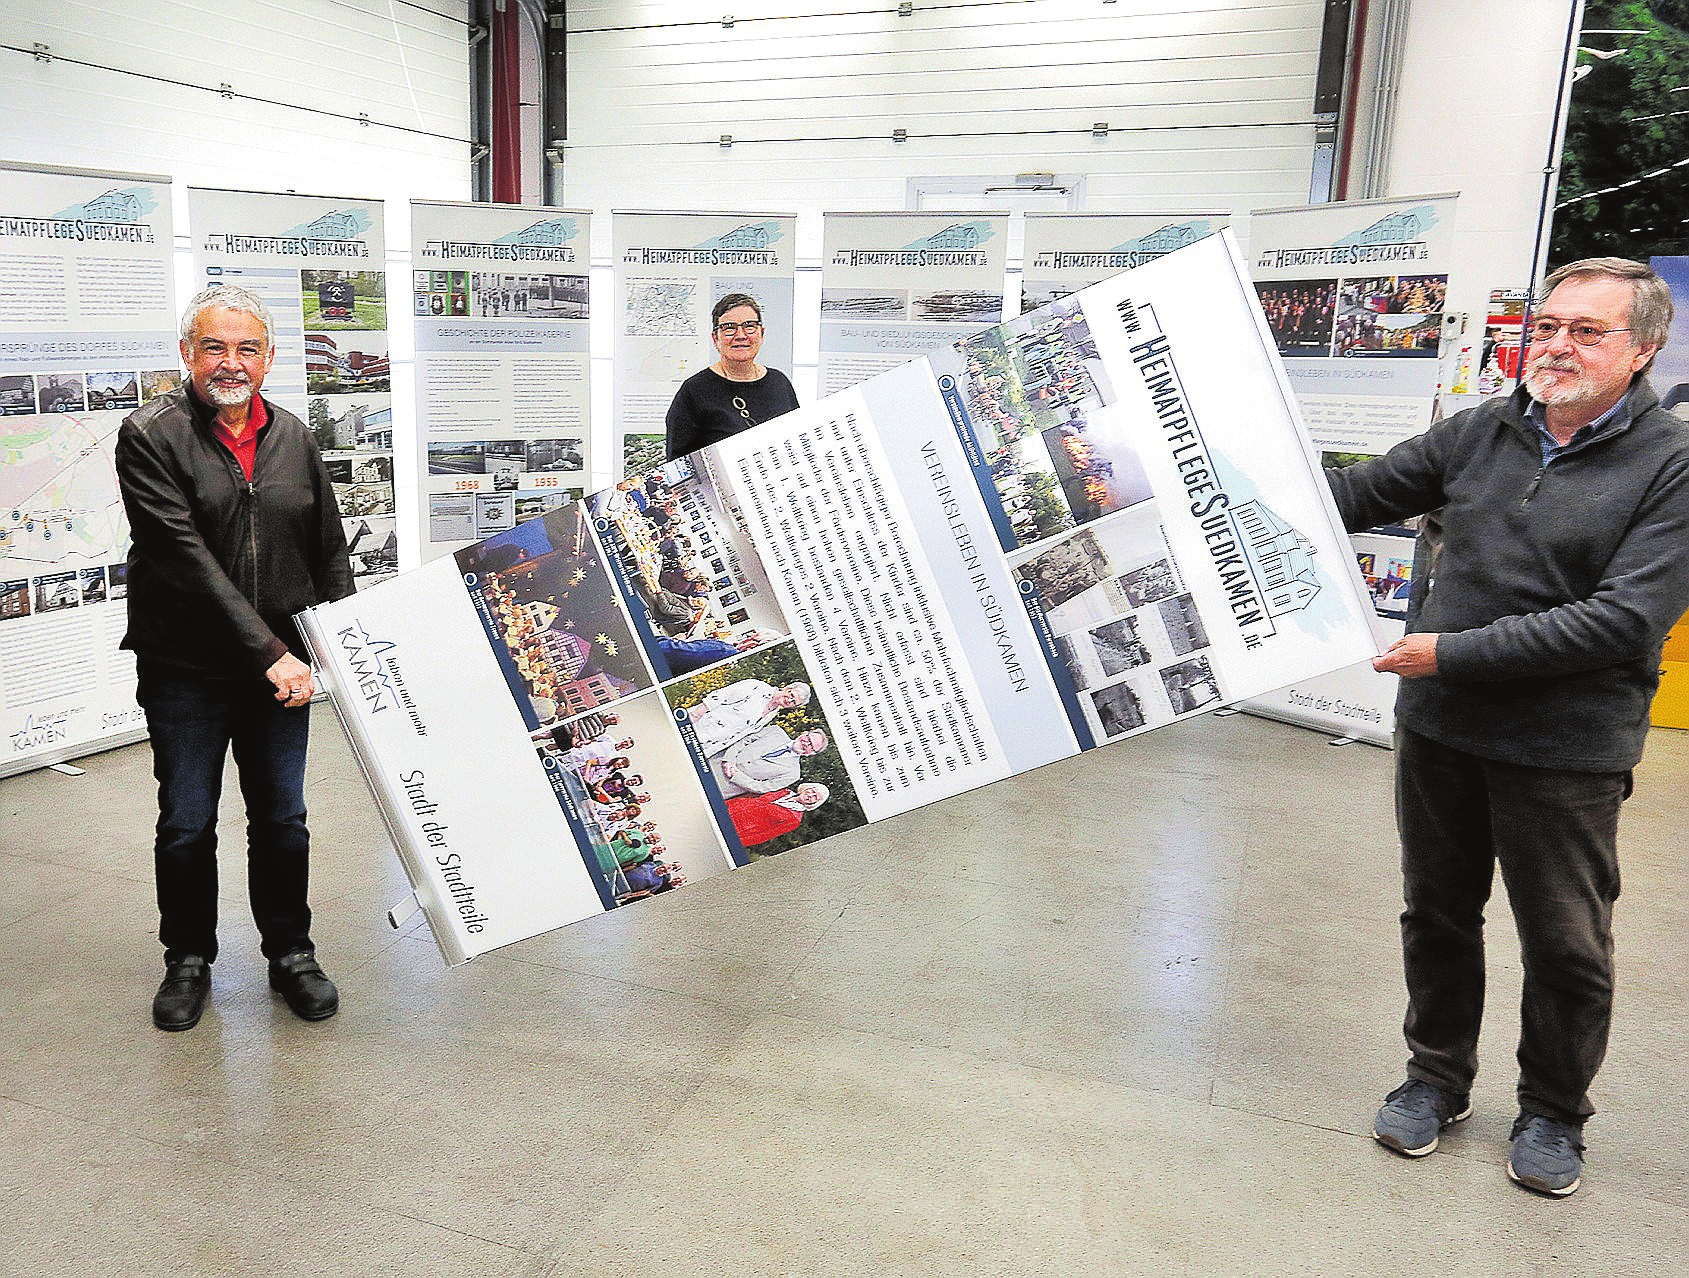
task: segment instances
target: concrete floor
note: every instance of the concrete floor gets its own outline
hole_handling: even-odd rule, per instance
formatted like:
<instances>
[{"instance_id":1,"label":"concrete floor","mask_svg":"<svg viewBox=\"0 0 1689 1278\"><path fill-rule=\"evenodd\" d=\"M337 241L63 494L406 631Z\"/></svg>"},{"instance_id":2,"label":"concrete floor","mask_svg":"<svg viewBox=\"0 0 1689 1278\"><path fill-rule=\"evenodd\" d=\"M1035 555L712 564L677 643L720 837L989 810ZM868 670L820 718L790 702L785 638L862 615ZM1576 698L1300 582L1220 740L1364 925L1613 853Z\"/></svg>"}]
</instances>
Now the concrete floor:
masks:
<instances>
[{"instance_id":1,"label":"concrete floor","mask_svg":"<svg viewBox=\"0 0 1689 1278\"><path fill-rule=\"evenodd\" d=\"M1618 1015L1582 1192L1560 1203L1529 1196L1504 1178L1518 969L1510 926L1498 901L1490 1022L1474 1117L1416 1163L1392 1157L1366 1137L1376 1103L1403 1073L1388 753L1244 716L1200 719L445 969L426 930L389 931L382 913L406 888L330 711L318 708L312 766L318 946L345 999L337 1019L308 1026L269 994L238 881L232 882L211 1009L194 1032L156 1033L146 1010L160 971L150 884L150 759L144 744L87 759L81 779L42 771L0 782L0 1271L22 1274L908 1274L913 1275L1682 1273L1689 1262L1686 978L1689 734L1656 731L1624 819Z\"/></svg>"}]
</instances>

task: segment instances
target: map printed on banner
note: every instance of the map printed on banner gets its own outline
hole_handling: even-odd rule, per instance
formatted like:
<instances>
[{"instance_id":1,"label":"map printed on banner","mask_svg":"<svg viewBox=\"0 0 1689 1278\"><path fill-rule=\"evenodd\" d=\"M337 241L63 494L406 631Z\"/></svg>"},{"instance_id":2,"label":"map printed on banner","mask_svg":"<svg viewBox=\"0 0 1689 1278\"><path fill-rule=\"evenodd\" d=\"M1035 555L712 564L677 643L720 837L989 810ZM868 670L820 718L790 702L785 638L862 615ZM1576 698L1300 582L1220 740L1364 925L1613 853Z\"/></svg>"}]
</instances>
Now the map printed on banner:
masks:
<instances>
[{"instance_id":1,"label":"map printed on banner","mask_svg":"<svg viewBox=\"0 0 1689 1278\"><path fill-rule=\"evenodd\" d=\"M398 542L393 475L393 433L383 206L381 201L189 188L188 201L196 274L202 287L224 282L252 290L266 303L276 325L276 356L262 395L304 420L320 446L339 500L357 586L361 589L397 572Z\"/></svg>"},{"instance_id":2,"label":"map printed on banner","mask_svg":"<svg viewBox=\"0 0 1689 1278\"><path fill-rule=\"evenodd\" d=\"M114 451L121 420L147 400L181 384L169 272L172 240L169 180L152 177L0 166L0 277L8 282L0 301L0 776L140 738L145 724L134 699L134 658L117 647L124 632L128 527L116 481Z\"/></svg>"},{"instance_id":3,"label":"map printed on banner","mask_svg":"<svg viewBox=\"0 0 1689 1278\"><path fill-rule=\"evenodd\" d=\"M712 341L711 312L717 300L733 292L756 298L765 326L760 362L790 376L793 357L796 216L789 214L643 213L618 212L611 215L615 287L614 362L616 371L615 434L618 444L617 475L644 471L665 458L665 415L683 380L719 359Z\"/></svg>"},{"instance_id":4,"label":"map printed on banner","mask_svg":"<svg viewBox=\"0 0 1689 1278\"><path fill-rule=\"evenodd\" d=\"M1228 224L1228 212L1180 214L1029 213L1025 214L1024 271L1021 283L1020 313L1032 311L1120 272L1131 269L1218 232Z\"/></svg>"},{"instance_id":5,"label":"map printed on banner","mask_svg":"<svg viewBox=\"0 0 1689 1278\"><path fill-rule=\"evenodd\" d=\"M820 392L828 396L1002 320L1008 220L1005 213L831 213L824 215L820 345Z\"/></svg>"},{"instance_id":6,"label":"map printed on banner","mask_svg":"<svg viewBox=\"0 0 1689 1278\"><path fill-rule=\"evenodd\" d=\"M413 202L411 206L418 426L424 515L422 556L426 561L579 498L587 486L590 421L588 330L588 214L500 205Z\"/></svg>"},{"instance_id":7,"label":"map printed on banner","mask_svg":"<svg viewBox=\"0 0 1689 1278\"><path fill-rule=\"evenodd\" d=\"M451 962L1281 685L1354 662L1377 649L1359 575L1228 233L1222 233L679 460L654 467L368 592L305 613L305 629L443 951Z\"/></svg>"}]
</instances>

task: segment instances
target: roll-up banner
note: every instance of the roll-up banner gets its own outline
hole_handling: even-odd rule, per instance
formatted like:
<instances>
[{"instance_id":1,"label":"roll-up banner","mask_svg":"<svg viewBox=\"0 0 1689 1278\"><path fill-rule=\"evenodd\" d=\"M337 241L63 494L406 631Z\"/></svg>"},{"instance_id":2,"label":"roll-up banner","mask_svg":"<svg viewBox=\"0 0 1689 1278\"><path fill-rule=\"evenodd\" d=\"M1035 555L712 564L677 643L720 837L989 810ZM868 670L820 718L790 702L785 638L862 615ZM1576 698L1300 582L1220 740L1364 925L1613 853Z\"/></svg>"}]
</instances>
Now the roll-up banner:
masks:
<instances>
[{"instance_id":1,"label":"roll-up banner","mask_svg":"<svg viewBox=\"0 0 1689 1278\"><path fill-rule=\"evenodd\" d=\"M1190 213L1140 214L1045 213L1031 212L1024 215L1024 256L1019 313L1027 313L1125 270L1131 269L1222 230L1229 222L1229 213L1221 211Z\"/></svg>"},{"instance_id":2,"label":"roll-up banner","mask_svg":"<svg viewBox=\"0 0 1689 1278\"><path fill-rule=\"evenodd\" d=\"M666 413L683 380L719 359L712 342L711 312L716 301L732 292L756 298L766 327L759 361L790 376L793 364L796 214L614 212L612 218L615 305L614 328L616 475L644 472L664 459Z\"/></svg>"},{"instance_id":3,"label":"roll-up banner","mask_svg":"<svg viewBox=\"0 0 1689 1278\"><path fill-rule=\"evenodd\" d=\"M202 286L225 282L249 289L265 300L276 325L277 358L263 386L264 397L305 420L322 450L341 506L357 586L361 589L397 572L399 535L393 484L393 433L383 206L379 200L189 188L188 205L195 274Z\"/></svg>"},{"instance_id":4,"label":"roll-up banner","mask_svg":"<svg viewBox=\"0 0 1689 1278\"><path fill-rule=\"evenodd\" d=\"M507 205L411 202L417 417L422 559L426 562L578 498L590 487L590 411L588 329L588 214Z\"/></svg>"},{"instance_id":5,"label":"roll-up banner","mask_svg":"<svg viewBox=\"0 0 1689 1278\"><path fill-rule=\"evenodd\" d=\"M1375 650L1371 607L1228 232L1220 234L684 458L648 470L376 588L303 614L306 631L444 954L455 962L530 935L1354 661Z\"/></svg>"},{"instance_id":6,"label":"roll-up banner","mask_svg":"<svg viewBox=\"0 0 1689 1278\"><path fill-rule=\"evenodd\" d=\"M0 165L0 777L144 738L144 720L134 698L134 658L117 647L124 633L128 529L115 476L115 440L122 419L146 400L181 384L170 264L173 245L170 180L165 177Z\"/></svg>"},{"instance_id":7,"label":"roll-up banner","mask_svg":"<svg viewBox=\"0 0 1689 1278\"><path fill-rule=\"evenodd\" d=\"M1456 197L1444 194L1253 212L1250 227L1252 273L1260 303L1313 441L1327 466L1342 466L1378 454L1430 427L1438 402L1440 359ZM1397 680L1364 664L1319 680L1309 680L1244 703L1249 711L1376 744L1390 745ZM1387 640L1401 637L1418 519L1355 538L1354 548Z\"/></svg>"},{"instance_id":8,"label":"roll-up banner","mask_svg":"<svg viewBox=\"0 0 1689 1278\"><path fill-rule=\"evenodd\" d=\"M1667 284L1673 295L1675 314L1667 345L1658 355L1648 375L1665 408L1689 421L1689 256L1657 256L1650 259L1651 266Z\"/></svg>"},{"instance_id":9,"label":"roll-up banner","mask_svg":"<svg viewBox=\"0 0 1689 1278\"><path fill-rule=\"evenodd\" d=\"M998 323L1005 317L1003 298L1009 218L1006 213L830 213L824 215L819 390L825 397Z\"/></svg>"}]
</instances>

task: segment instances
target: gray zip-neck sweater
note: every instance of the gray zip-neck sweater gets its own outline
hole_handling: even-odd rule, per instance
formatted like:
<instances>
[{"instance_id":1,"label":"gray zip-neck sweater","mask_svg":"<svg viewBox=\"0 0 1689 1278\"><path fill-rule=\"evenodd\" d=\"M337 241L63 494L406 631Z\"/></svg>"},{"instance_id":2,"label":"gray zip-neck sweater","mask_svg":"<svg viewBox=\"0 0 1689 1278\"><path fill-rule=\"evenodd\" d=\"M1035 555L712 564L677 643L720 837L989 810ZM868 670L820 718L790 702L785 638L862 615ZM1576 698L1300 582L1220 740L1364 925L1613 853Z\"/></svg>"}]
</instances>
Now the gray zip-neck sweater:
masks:
<instances>
[{"instance_id":1,"label":"gray zip-neck sweater","mask_svg":"<svg viewBox=\"0 0 1689 1278\"><path fill-rule=\"evenodd\" d=\"M1409 616L1409 632L1438 632L1438 676L1401 680L1396 709L1398 724L1447 746L1505 762L1578 771L1625 771L1641 759L1664 635L1689 607L1689 426L1659 406L1647 381L1638 375L1622 414L1544 465L1535 430L1524 418L1526 391L1464 411L1377 458L1327 475L1344 522L1352 532L1441 508L1442 539L1417 614Z\"/></svg>"}]
</instances>

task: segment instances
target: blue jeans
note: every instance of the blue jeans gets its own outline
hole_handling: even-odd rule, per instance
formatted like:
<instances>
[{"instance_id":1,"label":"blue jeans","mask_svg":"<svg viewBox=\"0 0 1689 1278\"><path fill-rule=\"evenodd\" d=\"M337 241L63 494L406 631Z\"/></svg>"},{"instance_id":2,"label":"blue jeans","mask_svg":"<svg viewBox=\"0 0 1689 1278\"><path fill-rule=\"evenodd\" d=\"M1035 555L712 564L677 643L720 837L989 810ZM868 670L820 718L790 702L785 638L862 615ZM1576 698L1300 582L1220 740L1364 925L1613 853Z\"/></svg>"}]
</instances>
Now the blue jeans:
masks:
<instances>
[{"instance_id":1,"label":"blue jeans","mask_svg":"<svg viewBox=\"0 0 1689 1278\"><path fill-rule=\"evenodd\" d=\"M1536 768L1485 760L1398 727L1396 738L1397 809L1406 907L1400 921L1409 1001L1404 1030L1412 1054L1407 1074L1452 1092L1469 1093L1477 1068L1477 1048L1485 998L1484 914L1496 867L1500 867L1518 934L1523 967L1518 1092L1520 1110L1579 1126L1594 1112L1587 1093L1607 1050L1614 986L1612 915L1621 886L1616 844L1619 811L1632 786L1630 773L1588 773Z\"/></svg>"},{"instance_id":2,"label":"blue jeans","mask_svg":"<svg viewBox=\"0 0 1689 1278\"><path fill-rule=\"evenodd\" d=\"M159 790L159 814L155 844L155 872L166 963L194 954L215 961L218 894L216 826L225 758L232 744L247 815L248 883L251 906L265 956L272 959L310 947L311 912L307 903L309 844L303 789L310 710L285 707L274 699L272 686L263 677L222 676L186 671L143 660L138 664L138 699L146 715Z\"/></svg>"}]
</instances>

